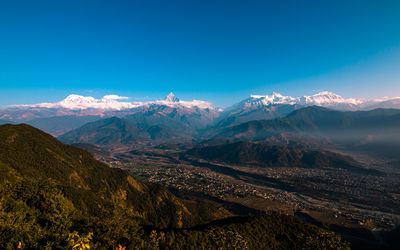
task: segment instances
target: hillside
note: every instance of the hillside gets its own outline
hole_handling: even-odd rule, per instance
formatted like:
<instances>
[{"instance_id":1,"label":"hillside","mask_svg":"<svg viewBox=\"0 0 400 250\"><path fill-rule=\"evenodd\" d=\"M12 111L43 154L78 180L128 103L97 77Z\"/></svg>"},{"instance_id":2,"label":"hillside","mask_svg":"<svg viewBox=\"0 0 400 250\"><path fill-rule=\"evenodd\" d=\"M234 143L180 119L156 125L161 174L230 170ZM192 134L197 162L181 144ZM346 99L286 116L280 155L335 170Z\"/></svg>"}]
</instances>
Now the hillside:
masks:
<instances>
[{"instance_id":1,"label":"hillside","mask_svg":"<svg viewBox=\"0 0 400 250\"><path fill-rule=\"evenodd\" d=\"M251 97L233 106L222 112L215 126L220 128L233 126L250 121L257 120L266 120L280 118L285 116L297 109L302 107L298 105L280 104L275 104L265 105L262 103L254 102Z\"/></svg>"},{"instance_id":2,"label":"hillside","mask_svg":"<svg viewBox=\"0 0 400 250\"><path fill-rule=\"evenodd\" d=\"M71 131L59 137L60 140L66 143L72 144L73 143L87 143L96 145L117 147L122 146L139 146L157 144L167 142L190 140L191 136L185 134L177 130L170 129L163 126L155 125L148 125L131 120L113 117L89 123L77 129Z\"/></svg>"},{"instance_id":3,"label":"hillside","mask_svg":"<svg viewBox=\"0 0 400 250\"><path fill-rule=\"evenodd\" d=\"M83 143L75 143L70 145L72 145L72 146L83 149L92 154L96 159L101 161L104 162L112 159L110 152L102 148L91 144Z\"/></svg>"},{"instance_id":4,"label":"hillside","mask_svg":"<svg viewBox=\"0 0 400 250\"><path fill-rule=\"evenodd\" d=\"M226 144L217 146L199 147L192 149L187 152L190 155L195 156L210 161L227 163L239 165L266 167L291 167L314 168L328 169L331 168L341 168L356 172L360 172L374 174L379 174L378 171L367 170L354 160L352 158L335 153L326 151L310 150L292 147L270 146L261 143L241 142Z\"/></svg>"},{"instance_id":5,"label":"hillside","mask_svg":"<svg viewBox=\"0 0 400 250\"><path fill-rule=\"evenodd\" d=\"M391 157L395 159L400 159L395 149L399 147L400 131L400 110L394 109L379 109L368 111L345 112L332 110L321 107L313 106L294 111L285 117L271 120L260 120L248 122L221 130L213 130L214 133L208 143L217 142L227 140L231 142L238 141L267 141L272 138L281 144L298 143L305 145L311 145L315 147L323 147L324 144L331 144L339 146L348 150L358 150L365 153L382 156Z\"/></svg>"},{"instance_id":6,"label":"hillside","mask_svg":"<svg viewBox=\"0 0 400 250\"><path fill-rule=\"evenodd\" d=\"M0 125L0 155L2 198L3 207L7 202L3 203L9 194L22 195L22 199L28 196L34 196L44 191L42 185L63 196L63 202L67 203L74 219L79 220L83 218L89 219L93 216L100 218L110 218L117 209L121 209L125 215L143 223L158 227L180 227L192 222L193 218L186 206L162 188L154 187L138 181L128 173L119 169L113 169L102 163L97 161L86 151L61 143L51 136L27 125ZM44 193L40 195L48 195Z\"/></svg>"},{"instance_id":7,"label":"hillside","mask_svg":"<svg viewBox=\"0 0 400 250\"><path fill-rule=\"evenodd\" d=\"M124 117L137 123L145 124L149 126L160 125L170 129L177 129L180 131L187 133L196 134L198 130L203 129L212 124L215 118L219 117L219 113L215 110L210 108L202 108L195 106L189 107L174 106L170 104L178 102L169 102L171 103L159 104L153 104L136 108L131 113ZM175 96L170 98L176 98Z\"/></svg>"}]
</instances>

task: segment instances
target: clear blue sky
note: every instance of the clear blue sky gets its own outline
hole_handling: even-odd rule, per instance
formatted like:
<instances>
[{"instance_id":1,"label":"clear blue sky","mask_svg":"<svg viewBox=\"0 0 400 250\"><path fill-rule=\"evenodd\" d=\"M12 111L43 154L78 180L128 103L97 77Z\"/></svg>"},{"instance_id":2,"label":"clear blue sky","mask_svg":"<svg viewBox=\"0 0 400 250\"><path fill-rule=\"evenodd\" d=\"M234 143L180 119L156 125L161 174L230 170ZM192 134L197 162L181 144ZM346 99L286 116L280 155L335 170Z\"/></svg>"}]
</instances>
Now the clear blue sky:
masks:
<instances>
[{"instance_id":1,"label":"clear blue sky","mask_svg":"<svg viewBox=\"0 0 400 250\"><path fill-rule=\"evenodd\" d=\"M99 97L105 94L117 94L131 97L132 100L161 98L172 91L182 99L207 99L219 106L226 106L251 94L265 94L275 91L290 95L312 94L319 90L329 90L347 97L372 97L400 95L400 1L349 1L282 1L252 0L234 1L200 0L164 1L74 0L25 1L0 1L0 105L57 101L72 93Z\"/></svg>"}]
</instances>

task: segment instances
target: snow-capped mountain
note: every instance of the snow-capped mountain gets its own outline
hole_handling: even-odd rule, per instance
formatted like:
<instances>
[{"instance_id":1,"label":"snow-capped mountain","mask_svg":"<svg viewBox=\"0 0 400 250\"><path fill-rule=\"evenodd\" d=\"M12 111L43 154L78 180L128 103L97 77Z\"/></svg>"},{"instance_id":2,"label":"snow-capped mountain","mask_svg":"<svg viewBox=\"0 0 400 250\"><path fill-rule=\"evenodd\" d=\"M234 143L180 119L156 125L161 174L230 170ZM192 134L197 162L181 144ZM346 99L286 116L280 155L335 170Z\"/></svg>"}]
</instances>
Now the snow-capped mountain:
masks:
<instances>
[{"instance_id":1,"label":"snow-capped mountain","mask_svg":"<svg viewBox=\"0 0 400 250\"><path fill-rule=\"evenodd\" d=\"M166 97L165 101L168 102L176 103L180 101L179 98L177 98L172 92Z\"/></svg>"},{"instance_id":2,"label":"snow-capped mountain","mask_svg":"<svg viewBox=\"0 0 400 250\"><path fill-rule=\"evenodd\" d=\"M219 115L219 110L213 108L210 102L197 100L189 101L183 101L178 98L171 92L164 100L160 100L145 102L130 102L126 101L127 97L123 97L115 95L107 95L99 99L88 96L70 95L63 100L53 103L43 103L28 105L14 105L6 109L0 109L0 121L5 120L17 123L23 122L33 124L37 127L46 131L54 135L58 135L63 132L73 129L84 121L91 121L102 118L115 117L126 118L131 120L135 120L135 122L153 126L161 125L173 128L184 130L200 129L205 127L212 123L215 118ZM48 126L49 121L54 125Z\"/></svg>"},{"instance_id":3,"label":"snow-capped mountain","mask_svg":"<svg viewBox=\"0 0 400 250\"><path fill-rule=\"evenodd\" d=\"M298 100L298 104L306 106L314 105L319 106L335 108L344 108L344 109L348 108L352 109L353 108L357 108L357 106L362 104L364 101L361 99L350 98L346 99L339 95L326 91L324 91L311 96L304 96L299 98L295 98Z\"/></svg>"},{"instance_id":4,"label":"snow-capped mountain","mask_svg":"<svg viewBox=\"0 0 400 250\"><path fill-rule=\"evenodd\" d=\"M256 107L272 105L281 104L297 105L308 106L313 106L313 105L326 107L338 109L356 109L360 107L365 101L361 99L357 99L353 98L346 99L336 94L327 91L323 91L316 94L315 95L298 97L284 96L278 93L274 92L269 95L250 95L252 96L235 106L238 107L248 108L256 106Z\"/></svg>"},{"instance_id":5,"label":"snow-capped mountain","mask_svg":"<svg viewBox=\"0 0 400 250\"><path fill-rule=\"evenodd\" d=\"M211 103L206 101L192 100L194 101L182 101L177 98L172 92L163 100L159 100L147 102L133 102L119 101L121 100L125 100L130 98L116 95L108 95L104 96L100 99L96 99L93 97L87 96L83 96L72 94L68 96L63 100L59 102L53 103L26 104L16 105L12 105L9 107L20 108L58 108L70 110L83 110L87 109L110 110L120 110L131 109L143 106L154 105L160 105L188 107L190 108L194 107L203 108L212 108Z\"/></svg>"},{"instance_id":6,"label":"snow-capped mountain","mask_svg":"<svg viewBox=\"0 0 400 250\"><path fill-rule=\"evenodd\" d=\"M183 101L178 98L171 92L164 100L159 100L150 102L142 103L141 107L142 106L149 106L160 105L178 108L189 108L210 109L214 109L211 103L206 101L195 100L191 101Z\"/></svg>"},{"instance_id":7,"label":"snow-capped mountain","mask_svg":"<svg viewBox=\"0 0 400 250\"><path fill-rule=\"evenodd\" d=\"M100 99L96 99L92 97L88 97L77 95L72 94L63 100L57 103L47 103L37 104L38 107L57 108L64 108L74 110L94 108L93 109L115 110L119 110L132 108L140 106L141 103L137 103L123 102L117 100L124 100L129 98L116 95L107 95Z\"/></svg>"},{"instance_id":8,"label":"snow-capped mountain","mask_svg":"<svg viewBox=\"0 0 400 250\"><path fill-rule=\"evenodd\" d=\"M109 117L113 116L122 117L133 114L142 113L153 113L159 115L170 115L176 113L182 115L196 114L200 117L207 113L208 120L212 117L216 117L220 116L222 119L235 116L235 119L230 119L229 125L233 120L235 124L250 119L269 119L283 116L298 108L315 105L340 110L370 110L376 108L400 108L400 97L388 97L370 100L354 98L344 98L327 90L313 95L297 97L287 96L274 92L269 95L252 95L248 98L224 110L214 108L210 102L197 100L187 101L183 101L178 98L171 92L165 99L145 102L129 102L127 97L115 95L106 95L98 99L90 96L70 95L63 100L53 103L25 104L13 105L5 109L0 109L0 120L7 120L15 122L23 122L35 119L59 116L86 116L93 115L103 117Z\"/></svg>"},{"instance_id":9,"label":"snow-capped mountain","mask_svg":"<svg viewBox=\"0 0 400 250\"><path fill-rule=\"evenodd\" d=\"M42 108L55 109L78 110L92 109L113 110L119 110L132 108L137 107L141 105L141 103L129 102L123 102L118 100L128 99L129 98L116 95L105 95L100 99L96 99L90 96L83 96L72 94L65 98L65 99L55 103L50 103L28 104L11 105L8 107L15 108Z\"/></svg>"},{"instance_id":10,"label":"snow-capped mountain","mask_svg":"<svg viewBox=\"0 0 400 250\"><path fill-rule=\"evenodd\" d=\"M297 109L303 107L297 104L297 99L289 96L284 96L278 93L274 92L270 95L251 95L251 97L244 100L230 107L223 111L217 123L217 127L227 127L254 120L264 120L277 118L282 117Z\"/></svg>"},{"instance_id":11,"label":"snow-capped mountain","mask_svg":"<svg viewBox=\"0 0 400 250\"><path fill-rule=\"evenodd\" d=\"M377 99L369 100L353 98L345 98L332 92L324 91L310 96L303 96L299 97L285 96L279 93L274 92L269 95L252 95L248 98L228 108L221 114L217 125L221 127L227 127L240 124L244 122L256 120L265 120L277 118L285 116L291 112L300 108L311 106L319 106L342 111L371 110L377 108L400 108L400 97Z\"/></svg>"},{"instance_id":12,"label":"snow-capped mountain","mask_svg":"<svg viewBox=\"0 0 400 250\"><path fill-rule=\"evenodd\" d=\"M279 93L275 92L272 92L271 95L251 95L251 97L245 100L245 106L248 107L252 106L255 104L257 106L261 106L259 105L266 106L272 104L289 104L291 105L296 104L296 98L295 98L288 96L284 96Z\"/></svg>"},{"instance_id":13,"label":"snow-capped mountain","mask_svg":"<svg viewBox=\"0 0 400 250\"><path fill-rule=\"evenodd\" d=\"M230 113L234 110L250 110L273 105L280 105L284 104L289 105L299 105L304 107L309 106L320 106L340 110L369 110L377 108L400 108L400 97L387 97L379 99L342 98L344 97L328 91L325 91L309 96L294 97L281 95L281 94L274 92L269 95L251 95L251 97L240 102L227 109Z\"/></svg>"}]
</instances>

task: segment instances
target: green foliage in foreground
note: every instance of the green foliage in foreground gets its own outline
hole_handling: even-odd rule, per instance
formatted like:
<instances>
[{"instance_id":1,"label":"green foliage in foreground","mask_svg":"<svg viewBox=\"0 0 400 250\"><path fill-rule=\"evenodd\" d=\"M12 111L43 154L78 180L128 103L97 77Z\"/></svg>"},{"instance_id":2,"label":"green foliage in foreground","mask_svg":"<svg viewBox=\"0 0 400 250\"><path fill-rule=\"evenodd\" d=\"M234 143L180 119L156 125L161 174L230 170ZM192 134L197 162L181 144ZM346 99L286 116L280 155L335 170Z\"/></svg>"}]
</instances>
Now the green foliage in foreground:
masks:
<instances>
[{"instance_id":1,"label":"green foliage in foreground","mask_svg":"<svg viewBox=\"0 0 400 250\"><path fill-rule=\"evenodd\" d=\"M268 215L249 217L235 217L195 229L168 231L169 232L161 231L159 232L153 231L148 240L161 249L230 249L350 249L348 243L342 241L340 237L332 233L324 231L316 227L307 224L294 217L282 215L273 214Z\"/></svg>"},{"instance_id":2,"label":"green foliage in foreground","mask_svg":"<svg viewBox=\"0 0 400 250\"><path fill-rule=\"evenodd\" d=\"M129 212L122 207L115 207L108 216L97 217L94 215L90 217L82 216L79 210L74 207L72 202L65 198L60 190L55 187L51 182L22 178L14 183L8 182L0 187L0 247L12 250L15 243L20 241L26 248L43 249L55 249L59 248L76 249L93 249L115 247L119 244L125 245L129 248L160 249L271 249L349 249L348 245L336 235L307 224L293 217L280 215L269 215L250 217L240 217L228 219L200 227L188 229L158 229L148 226L143 226L135 217L129 217ZM123 239L123 243L119 242Z\"/></svg>"}]
</instances>

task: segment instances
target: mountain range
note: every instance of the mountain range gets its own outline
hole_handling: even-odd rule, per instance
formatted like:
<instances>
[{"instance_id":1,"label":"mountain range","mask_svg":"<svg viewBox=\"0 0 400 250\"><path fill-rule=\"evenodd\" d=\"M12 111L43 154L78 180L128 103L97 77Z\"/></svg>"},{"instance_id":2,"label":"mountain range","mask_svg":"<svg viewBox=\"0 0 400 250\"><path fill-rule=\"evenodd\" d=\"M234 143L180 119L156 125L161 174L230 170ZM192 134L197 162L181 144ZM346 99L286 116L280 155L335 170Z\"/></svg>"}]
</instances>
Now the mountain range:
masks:
<instances>
[{"instance_id":1,"label":"mountain range","mask_svg":"<svg viewBox=\"0 0 400 250\"><path fill-rule=\"evenodd\" d=\"M242 141L262 141L267 144L316 147L327 149L338 148L349 150L359 150L397 159L400 113L398 109L380 108L369 110L374 106L398 107L400 98L386 98L373 100L347 99L329 92L321 92L314 95L294 98L276 93L267 96L254 95L224 110L212 107L208 101L182 101L171 93L163 100L147 102L135 102L117 101L126 98L113 95L106 96L101 99L72 95L59 102L17 106L0 110L0 119L6 122L14 123L25 122L58 137L65 143L87 143L110 148L154 146L164 144L184 144L201 143L205 146Z\"/></svg>"},{"instance_id":2,"label":"mountain range","mask_svg":"<svg viewBox=\"0 0 400 250\"><path fill-rule=\"evenodd\" d=\"M77 115L81 116L92 115L98 115L102 117L119 116L134 112L138 108L161 106L167 106L172 108L192 110L193 113L199 110L212 110L217 113L241 113L245 110L252 110L265 107L272 105L297 105L298 107L313 106L315 105L340 110L371 110L377 108L400 108L400 97L386 97L378 99L374 99L344 98L339 95L326 91L309 96L296 97L286 96L274 92L269 95L253 95L224 110L222 109L213 107L210 102L197 100L189 101L182 101L171 92L164 100L149 101L147 102L132 102L124 101L129 98L116 95L107 95L99 99L88 96L83 96L72 94L68 96L63 100L53 103L25 104L17 104L8 106L4 109L0 110L0 120L8 120L18 122L31 120L36 118L40 118L54 116Z\"/></svg>"},{"instance_id":3,"label":"mountain range","mask_svg":"<svg viewBox=\"0 0 400 250\"><path fill-rule=\"evenodd\" d=\"M114 117L111 117L88 123L78 129L73 130L59 137L60 140L66 143L72 144L73 143L86 143L114 148L125 146L149 146L167 142L174 143L188 141L192 141L192 136L181 131L181 130L159 125L150 125L146 123L138 123L131 119L127 119Z\"/></svg>"},{"instance_id":4,"label":"mountain range","mask_svg":"<svg viewBox=\"0 0 400 250\"><path fill-rule=\"evenodd\" d=\"M400 160L398 152L400 145L400 110L396 109L377 109L369 111L338 111L316 106L312 106L293 111L285 117L267 120L255 120L224 128L217 128L208 132L209 139L203 143L206 145L216 145L241 141L255 141L267 143L275 145L298 146L312 148L326 148L330 149L334 148L350 152L355 151L381 157L388 157L397 161Z\"/></svg>"},{"instance_id":5,"label":"mountain range","mask_svg":"<svg viewBox=\"0 0 400 250\"><path fill-rule=\"evenodd\" d=\"M182 101L171 92L164 100L141 102L126 102L127 97L123 97L116 95L107 95L99 99L88 96L70 95L63 100L55 103L24 104L12 105L0 110L0 123L19 123L23 122L31 124L52 134L58 136L82 125L86 122L90 122L100 118L117 117L124 118L128 116L143 123L150 123L150 125L158 125L161 118L163 124L171 123L176 128L187 130L188 128L197 130L205 129L211 126L233 126L247 121L271 119L282 117L297 109L314 105L342 111L369 110L377 108L400 108L400 97L386 98L369 100L353 98L345 98L333 93L325 91L309 96L296 97L286 96L274 92L270 95L254 95L231 106L224 109L213 107L210 102L197 100L189 101ZM51 126L45 125L50 122L41 118L52 118ZM55 117L65 117L59 121Z\"/></svg>"}]
</instances>

